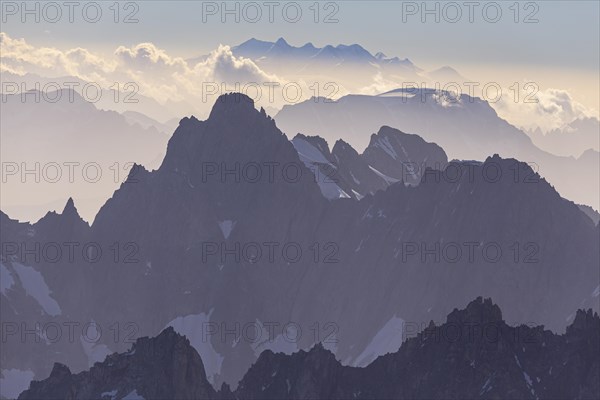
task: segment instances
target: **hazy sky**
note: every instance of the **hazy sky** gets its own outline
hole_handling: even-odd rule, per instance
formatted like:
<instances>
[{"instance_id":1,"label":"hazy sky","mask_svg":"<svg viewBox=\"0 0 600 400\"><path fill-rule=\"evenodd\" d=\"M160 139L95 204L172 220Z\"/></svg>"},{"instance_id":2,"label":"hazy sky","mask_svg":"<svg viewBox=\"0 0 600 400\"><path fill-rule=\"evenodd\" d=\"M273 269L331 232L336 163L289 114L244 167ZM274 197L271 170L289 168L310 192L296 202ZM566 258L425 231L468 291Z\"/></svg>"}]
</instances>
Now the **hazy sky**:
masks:
<instances>
[{"instance_id":1,"label":"hazy sky","mask_svg":"<svg viewBox=\"0 0 600 400\"><path fill-rule=\"evenodd\" d=\"M24 14L21 2L2 1L2 30L14 38L24 38L33 45L63 48L82 47L111 54L119 45L132 46L141 42L151 42L177 56L189 57L208 53L220 44L236 45L252 37L271 41L283 36L290 44L299 45L310 42L316 45L358 43L373 53L381 51L390 56L406 57L425 69L433 69L443 65L451 65L473 80L521 81L525 79L537 81L541 87L552 87L568 90L586 106L598 109L600 31L599 26L599 1L528 1L470 2L342 1L254 2L148 1L126 2L101 1L94 4L78 3L73 12L73 22L69 22L69 9L61 5L61 18L56 18L56 9L39 3L40 23L36 22L34 14ZM96 23L87 22L96 16L96 4L100 4L102 15ZM238 13L224 14L225 7L232 11L237 7ZM139 22L124 23L127 15ZM37 2L28 2L26 6L33 10ZM118 23L113 22L118 7ZM424 8L434 11L423 15ZM302 15L297 17L298 8Z\"/></svg>"}]
</instances>

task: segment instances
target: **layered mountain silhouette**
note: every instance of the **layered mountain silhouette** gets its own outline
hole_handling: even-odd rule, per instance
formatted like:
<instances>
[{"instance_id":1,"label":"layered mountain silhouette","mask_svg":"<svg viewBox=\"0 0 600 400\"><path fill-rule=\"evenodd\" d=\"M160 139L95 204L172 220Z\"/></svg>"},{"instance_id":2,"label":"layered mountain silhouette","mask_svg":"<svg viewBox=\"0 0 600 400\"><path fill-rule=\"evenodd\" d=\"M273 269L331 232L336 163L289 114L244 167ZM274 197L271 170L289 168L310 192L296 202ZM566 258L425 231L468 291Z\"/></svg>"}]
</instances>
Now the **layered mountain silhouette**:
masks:
<instances>
[{"instance_id":1,"label":"layered mountain silhouette","mask_svg":"<svg viewBox=\"0 0 600 400\"><path fill-rule=\"evenodd\" d=\"M251 59L258 65L272 72L285 74L294 73L306 73L317 70L322 73L335 72L346 74L352 69L361 68L368 72L375 73L379 71L402 73L406 75L415 76L422 70L414 65L408 58L402 59L396 57L388 58L382 53L372 54L358 44L316 47L311 42L298 47L290 45L283 37L274 42L265 41L252 38L245 42L230 49L235 56ZM200 57L189 60L193 63L201 61L206 57Z\"/></svg>"},{"instance_id":2,"label":"layered mountain silhouette","mask_svg":"<svg viewBox=\"0 0 600 400\"><path fill-rule=\"evenodd\" d=\"M319 135L328 141L341 137L359 149L368 146L368 137L364 132L376 132L383 124L408 132L417 133L425 140L437 143L445 150L450 159L483 160L488 156L496 153L504 157L513 157L528 163L542 176L551 182L563 197L597 208L600 203L600 176L598 170L600 154L590 149L577 158L556 156L535 146L527 134L500 118L489 103L479 98L463 94L458 97L452 93L430 89L399 89L376 96L358 95L344 96L335 101L314 98L301 103L285 106L275 117L280 128L291 136L299 132L308 135Z\"/></svg>"},{"instance_id":3,"label":"layered mountain silhouette","mask_svg":"<svg viewBox=\"0 0 600 400\"><path fill-rule=\"evenodd\" d=\"M587 150L591 149L597 152L600 150L600 119L592 117L587 117L583 118L578 118L561 128L554 129L544 134L539 128L529 133L532 140L538 147L554 154L578 157Z\"/></svg>"},{"instance_id":4,"label":"layered mountain silhouette","mask_svg":"<svg viewBox=\"0 0 600 400\"><path fill-rule=\"evenodd\" d=\"M300 85L303 89L302 99L308 99L310 95L330 97L334 98L349 93L379 93L401 85L405 82L427 83L429 87L455 82L462 86L470 80L463 77L451 67L445 67L429 72L417 66L409 58L389 57L381 52L372 53L359 44L329 44L319 48L312 43L307 43L297 46L289 43L281 37L275 41L268 41L252 38L231 48L232 55L238 58L251 60L261 71L277 77L282 86L288 83ZM207 61L212 55L204 55L186 60L190 66ZM230 76L217 79L224 82L245 82L245 77L235 78ZM282 104L290 104L289 99L283 102L277 101L275 106L280 108ZM257 84L261 86L266 83L261 78Z\"/></svg>"},{"instance_id":5,"label":"layered mountain silhouette","mask_svg":"<svg viewBox=\"0 0 600 400\"><path fill-rule=\"evenodd\" d=\"M340 139L336 141L331 152L326 141L318 136L308 137L299 133L292 141L301 159L308 168L312 170L325 197L332 199L344 197L352 197L358 199L386 188L390 184L402 181L407 184L417 185L421 180L422 175L427 168L443 170L448 162L445 151L434 143L428 143L416 135L406 134L395 129L383 126L377 134L372 134L369 146L361 155L346 142Z\"/></svg>"},{"instance_id":6,"label":"layered mountain silhouette","mask_svg":"<svg viewBox=\"0 0 600 400\"><path fill-rule=\"evenodd\" d=\"M257 110L248 97L234 93L218 98L207 121L184 117L171 138L162 165L154 172L138 166L104 205L90 226L79 219L75 203L69 201L62 214L51 213L35 224L21 223L1 213L2 242L16 244L2 247L1 319L35 331L36 324L94 323L106 332L91 343L81 339L52 341L45 335L10 335L0 355L3 368L33 373L37 379L50 375L54 361L67 365L75 374L88 368L112 352L128 351L130 344L107 333L117 325L128 337L155 336L169 326L186 337L201 356L208 381L217 388L225 381L233 387L266 349L291 354L320 342L345 366L366 367L382 354L397 351L403 339L394 333L407 327L425 327L432 320L439 325L455 307L463 307L478 296L491 296L503 310L504 320L511 325L531 323L562 333L577 318L577 308L598 309L599 227L575 204L563 198L525 163L491 154L482 162L448 160L440 146L386 127L376 129L369 150L359 154L346 143L338 142L330 153L324 140L300 135L290 142L264 110ZM319 153L311 162L331 163L339 172L340 182L351 182L353 175L360 183L346 189L361 194L342 198L327 198L314 167L309 169L300 139ZM406 160L432 167L419 170L420 181L389 182ZM22 250L52 242L61 245L65 255L54 261ZM263 333L262 340L249 340L240 334L247 325ZM90 242L102 249L102 257L93 257L80 251ZM64 243L79 242L73 263L67 259ZM33 295L29 288L43 286L43 296Z\"/></svg>"},{"instance_id":7,"label":"layered mountain silhouette","mask_svg":"<svg viewBox=\"0 0 600 400\"><path fill-rule=\"evenodd\" d=\"M48 98L53 99L52 92L58 88L66 89L72 87L75 92L84 97L89 99L98 109L115 111L119 113L133 112L146 115L159 122L159 124L168 122L175 118L192 113L196 109L189 102L168 100L162 103L151 97L140 93L138 82L115 82L109 87L101 87L98 82L87 80L74 76L48 77L33 73L18 74L5 70L2 75L2 81L7 83L4 95L11 95L15 89L21 92L22 88L29 91L40 90L48 93ZM100 87L100 92L95 91Z\"/></svg>"},{"instance_id":8,"label":"layered mountain silhouette","mask_svg":"<svg viewBox=\"0 0 600 400\"><path fill-rule=\"evenodd\" d=\"M4 176L2 196L4 211L10 212L13 217L28 221L37 221L49 209L60 209L68 197L75 197L86 220L91 221L103 202L126 178L133 164L137 163L155 169L163 157L169 136L152 126L130 123L126 117L114 111L102 111L73 90L65 89L50 93L33 91L23 94L3 95L1 128L2 132L2 154Z\"/></svg>"},{"instance_id":9,"label":"layered mountain silhouette","mask_svg":"<svg viewBox=\"0 0 600 400\"><path fill-rule=\"evenodd\" d=\"M428 326L406 340L398 351L381 356L364 368L344 366L320 343L307 350L288 355L265 350L244 375L235 391L225 384L217 391L208 383L202 359L187 339L168 327L155 338L139 338L127 352L113 354L87 371L73 375L66 365L56 363L49 377L41 381L34 381L18 399L165 399L384 399L485 398L553 399L557 398L592 399L600 397L600 319L596 312L579 310L564 335L557 335L541 326L510 326L503 320L500 308L491 301L480 297L468 304L465 309L452 311L443 324L435 325L432 320Z\"/></svg>"}]
</instances>

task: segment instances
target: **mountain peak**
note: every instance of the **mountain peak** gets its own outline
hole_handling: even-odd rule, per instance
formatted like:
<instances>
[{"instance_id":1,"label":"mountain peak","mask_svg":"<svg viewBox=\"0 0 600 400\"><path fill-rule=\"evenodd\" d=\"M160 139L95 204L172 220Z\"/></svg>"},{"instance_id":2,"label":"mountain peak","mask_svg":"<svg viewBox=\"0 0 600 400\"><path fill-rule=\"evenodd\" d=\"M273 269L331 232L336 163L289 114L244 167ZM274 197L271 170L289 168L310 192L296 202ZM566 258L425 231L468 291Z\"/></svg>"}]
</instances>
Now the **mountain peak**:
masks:
<instances>
[{"instance_id":1,"label":"mountain peak","mask_svg":"<svg viewBox=\"0 0 600 400\"><path fill-rule=\"evenodd\" d=\"M78 212L74 204L73 198L71 197L69 197L62 212L63 215L69 215L74 214L78 215Z\"/></svg>"},{"instance_id":2,"label":"mountain peak","mask_svg":"<svg viewBox=\"0 0 600 400\"><path fill-rule=\"evenodd\" d=\"M275 43L275 45L279 46L283 46L288 47L290 46L286 40L282 37L280 37Z\"/></svg>"},{"instance_id":3,"label":"mountain peak","mask_svg":"<svg viewBox=\"0 0 600 400\"><path fill-rule=\"evenodd\" d=\"M567 327L567 332L586 331L584 330L592 329L600 324L600 318L598 314L591 309L586 310L578 309L572 324Z\"/></svg>"},{"instance_id":4,"label":"mountain peak","mask_svg":"<svg viewBox=\"0 0 600 400\"><path fill-rule=\"evenodd\" d=\"M232 92L221 95L214 104L210 114L209 119L222 114L228 114L232 112L246 111L250 110L255 111L254 102L250 97L244 94L236 92Z\"/></svg>"},{"instance_id":5,"label":"mountain peak","mask_svg":"<svg viewBox=\"0 0 600 400\"><path fill-rule=\"evenodd\" d=\"M494 323L503 322L502 313L498 305L494 304L491 298L486 298L478 297L478 298L470 302L464 310L459 310L455 308L447 317L447 323L461 323L465 322L478 323Z\"/></svg>"},{"instance_id":6,"label":"mountain peak","mask_svg":"<svg viewBox=\"0 0 600 400\"><path fill-rule=\"evenodd\" d=\"M50 378L59 379L71 375L71 372L67 365L57 362L55 362L52 369L50 374Z\"/></svg>"}]
</instances>

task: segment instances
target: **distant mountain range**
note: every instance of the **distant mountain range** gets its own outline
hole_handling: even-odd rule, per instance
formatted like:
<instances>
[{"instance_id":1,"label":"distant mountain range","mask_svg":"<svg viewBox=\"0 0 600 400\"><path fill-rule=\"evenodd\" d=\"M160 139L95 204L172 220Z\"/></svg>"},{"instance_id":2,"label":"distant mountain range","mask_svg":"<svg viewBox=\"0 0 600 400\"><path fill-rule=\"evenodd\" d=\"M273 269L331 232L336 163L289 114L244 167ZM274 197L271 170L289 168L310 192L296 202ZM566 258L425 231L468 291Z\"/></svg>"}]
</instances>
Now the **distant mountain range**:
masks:
<instances>
[{"instance_id":1,"label":"distant mountain range","mask_svg":"<svg viewBox=\"0 0 600 400\"><path fill-rule=\"evenodd\" d=\"M333 46L327 45L321 48L317 48L311 43L307 43L301 47L295 47L288 44L282 37L275 42L265 42L253 38L239 45L232 48L234 55L252 59L256 61L260 66L268 67L277 73L281 73L284 66L287 73L294 72L301 72L318 71L347 73L358 68L365 68L373 74L380 71L400 73L409 76L414 76L423 71L406 58L401 60L397 57L388 58L382 53L372 54L358 44Z\"/></svg>"},{"instance_id":2,"label":"distant mountain range","mask_svg":"<svg viewBox=\"0 0 600 400\"><path fill-rule=\"evenodd\" d=\"M398 89L378 96L348 95L334 101L316 98L297 104L285 106L275 117L279 127L288 134L320 135L327 140L336 140L339 136L361 150L368 144L368 133L375 132L384 124L406 132L417 133L425 140L437 143L445 150L450 159L483 160L489 155L496 153L504 157L513 157L527 163L555 186L561 195L568 199L599 208L600 198L600 173L598 169L600 162L600 152L589 149L578 158L557 156L537 148L527 134L500 118L488 102L462 94L458 99L451 93L427 89L420 90Z\"/></svg>"},{"instance_id":3,"label":"distant mountain range","mask_svg":"<svg viewBox=\"0 0 600 400\"><path fill-rule=\"evenodd\" d=\"M344 365L364 367L383 354L397 351L402 342L393 333L407 325L442 321L449 312L479 296L491 296L503 310L507 324L535 323L561 333L575 320L579 308L598 310L600 228L574 203L561 197L554 188L524 163L492 154L481 161L450 161L439 145L388 127L380 128L362 155L345 143L338 141L330 152L324 139L299 135L290 142L273 119L244 95L223 95L214 105L207 121L184 117L170 139L161 166L153 172L139 166L103 206L90 226L80 218L74 201L68 201L62 213L50 213L36 223L20 223L0 213L2 236L2 284L0 308L2 321L32 328L37 323L96 323L107 331L117 322L135 324L134 336L155 336L169 326L187 337L202 357L208 381L215 385L238 382L262 352L269 349L290 354L318 343L312 331L336 338L335 343L324 343ZM21 339L19 335L10 335L0 355L3 371L12 371L23 379L46 377L52 371L52 360L68 365L73 372L83 371L113 351L124 352L130 345L105 333L96 343ZM208 324L233 330L236 325L278 326L273 342L236 341L232 335L204 337L200 328ZM49 244L79 243L74 261L66 260L67 250L58 261L47 255L38 257L22 249L34 249ZM329 163L344 195L329 196L330 180L323 186L319 170ZM102 257L89 263L89 251L80 251L87 242L103 250ZM305 332L297 342L285 341L284 326ZM424 169L406 169L416 163Z\"/></svg>"},{"instance_id":4,"label":"distant mountain range","mask_svg":"<svg viewBox=\"0 0 600 400\"><path fill-rule=\"evenodd\" d=\"M550 132L544 133L538 128L532 132L528 132L533 141L538 147L554 154L566 156L570 155L574 155L578 156L589 150L599 151L600 147L600 121L596 118L588 117L586 118L578 118L563 128L551 130Z\"/></svg>"},{"instance_id":5,"label":"distant mountain range","mask_svg":"<svg viewBox=\"0 0 600 400\"><path fill-rule=\"evenodd\" d=\"M367 66L374 70L378 67L398 68L404 71L411 71L416 74L422 70L414 65L408 58L402 59L396 57L388 58L382 53L372 54L358 44L346 45L341 44L336 46L328 45L321 48L315 46L311 43L307 43L300 47L291 46L283 37L274 42L264 41L252 38L242 44L232 47L232 52L236 56L252 59L258 64L276 68L283 67L282 62L286 64L285 67L295 67L295 69L308 71L312 67L326 67L339 69L356 66ZM187 60L193 63L204 60L205 56Z\"/></svg>"},{"instance_id":6,"label":"distant mountain range","mask_svg":"<svg viewBox=\"0 0 600 400\"><path fill-rule=\"evenodd\" d=\"M171 132L158 131L172 128L132 112L125 114L98 109L94 104L87 101L75 91L66 89L52 93L30 92L23 96L19 94L7 95L3 100L0 127L2 131L2 147L0 151L5 173L3 179L2 208L16 218L27 221L36 221L50 209L61 209L69 197L76 197L81 214L91 222L100 207L110 195L126 178L133 164L138 163L151 169L158 167L163 156ZM43 100L42 96L58 99L54 101Z\"/></svg>"},{"instance_id":7,"label":"distant mountain range","mask_svg":"<svg viewBox=\"0 0 600 400\"><path fill-rule=\"evenodd\" d=\"M244 375L234 392L225 383L218 391L208 382L202 358L191 345L189 339L168 327L155 338L139 338L127 352L109 355L103 362L95 364L89 371L73 374L66 365L56 363L47 379L31 383L29 389L20 394L19 400L74 399L208 399L418 399L445 398L592 399L600 397L600 319L597 313L579 310L564 335L557 335L539 326L509 326L503 319L499 307L487 299L478 298L467 305L465 309L451 311L444 323L437 325L433 322L402 344L399 350L379 357L363 369L343 365L319 343L307 351L301 351L288 355L265 350Z\"/></svg>"},{"instance_id":8,"label":"distant mountain range","mask_svg":"<svg viewBox=\"0 0 600 400\"><path fill-rule=\"evenodd\" d=\"M51 94L58 89L67 90L71 87L81 97L94 104L96 108L103 110L111 110L121 113L130 111L144 114L161 123L166 123L174 118L178 120L183 116L197 112L198 108L184 101L166 101L164 104L140 92L139 83L133 79L123 82L112 82L110 87L103 87L99 82L89 81L73 76L48 77L32 73L28 73L21 75L2 70L2 80L5 84L6 95L11 95L16 83L20 94L20 88L24 88L28 91L40 91L50 99L54 99ZM53 103L43 97L44 102ZM81 91L87 87L86 94ZM95 91L100 86L101 92Z\"/></svg>"},{"instance_id":9,"label":"distant mountain range","mask_svg":"<svg viewBox=\"0 0 600 400\"><path fill-rule=\"evenodd\" d=\"M433 88L436 83L442 86L449 82L456 82L462 85L469 80L448 65L429 72L413 64L408 58L388 57L380 52L373 54L358 44L329 46L317 47L310 42L298 47L289 44L283 37L273 42L260 40L253 38L239 45L230 47L234 56L252 60L265 73L272 74L282 80L281 84L290 81L301 85L306 93L302 99L307 99L312 94L334 97L350 93L368 93L377 94L392 88L402 87L403 82L414 82L418 85L426 83ZM186 60L191 65L206 61L211 55L204 55ZM231 81L223 77L220 81ZM265 82L257 82L260 86Z\"/></svg>"}]
</instances>

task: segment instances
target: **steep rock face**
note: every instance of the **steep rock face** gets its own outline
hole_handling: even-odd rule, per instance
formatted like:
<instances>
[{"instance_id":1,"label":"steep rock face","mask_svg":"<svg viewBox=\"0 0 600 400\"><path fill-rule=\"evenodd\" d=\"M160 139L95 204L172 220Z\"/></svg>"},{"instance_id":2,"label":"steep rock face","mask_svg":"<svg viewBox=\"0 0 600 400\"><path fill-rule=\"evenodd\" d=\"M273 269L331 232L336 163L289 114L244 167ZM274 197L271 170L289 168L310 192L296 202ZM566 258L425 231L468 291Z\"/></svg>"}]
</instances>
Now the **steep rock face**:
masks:
<instances>
[{"instance_id":1,"label":"steep rock face","mask_svg":"<svg viewBox=\"0 0 600 400\"><path fill-rule=\"evenodd\" d=\"M15 281L1 293L2 320L33 330L36 324L79 322L79 329L94 320L105 332L92 346L82 340L67 341L65 327L58 343L31 334L22 342L20 330L10 335L0 356L3 368L30 369L39 377L49 375L54 360L67 365L77 373L114 351L125 351L130 345L112 337L111 326L132 337L157 335L168 325L189 336L192 345L202 354L210 383L235 385L262 351L269 349L290 354L320 341L347 365L365 366L381 354L397 351L402 341L388 338L408 324L440 323L454 307L462 307L478 295L492 296L504 310L504 317L510 324L533 322L562 333L580 307L598 308L599 229L576 205L566 200L525 164L495 156L482 162L452 162L442 171L426 168L417 187L398 182L361 199L325 200L315 177L271 119L236 95L219 100L209 120L183 119L170 142L165 162L157 172L138 168L104 206L91 227L81 226L69 211L39 224L21 224L2 215L2 240L33 246L37 242L79 242L77 262L26 259L25 264L12 256L2 258L3 282ZM297 180L277 169L271 181L265 165L262 180L254 181L241 165L268 164L274 166L291 165L300 173ZM26 276L40 276L48 288L47 297L37 299L27 294ZM258 341L243 335L242 328L274 324L276 331ZM82 259L83 242L100 244L104 256L95 263ZM291 323L303 331L296 340L287 340L282 328ZM331 163L343 153L341 143L324 159ZM55 231L42 226L61 226L63 219L78 228ZM282 255L285 244L301 249L301 257L294 260L294 251ZM266 243L276 243L274 260L270 260ZM203 338L208 325L218 331ZM503 255L496 259L498 245Z\"/></svg>"},{"instance_id":2,"label":"steep rock face","mask_svg":"<svg viewBox=\"0 0 600 400\"><path fill-rule=\"evenodd\" d=\"M111 354L103 362L95 364L89 371L73 375L66 366L56 363L48 379L39 382L34 381L28 390L19 395L19 399L89 399L98 398L121 399L135 394L145 399L211 399L216 397L216 393L207 380L203 364L199 355L191 346L188 339L178 334L170 327L154 338L139 338L128 353L120 354Z\"/></svg>"},{"instance_id":3,"label":"steep rock face","mask_svg":"<svg viewBox=\"0 0 600 400\"><path fill-rule=\"evenodd\" d=\"M598 225L600 221L600 213L591 207L584 205L578 204L578 206L594 223L594 224Z\"/></svg>"},{"instance_id":4,"label":"steep rock face","mask_svg":"<svg viewBox=\"0 0 600 400\"><path fill-rule=\"evenodd\" d=\"M580 310L564 335L557 335L541 326L522 325L513 327L506 324L499 307L490 300L479 297L461 310L455 309L448 315L445 323L436 326L433 321L420 332L414 332L397 351L380 357L364 368L344 366L319 343L309 350L287 355L266 350L248 370L234 392L226 384L216 393L206 379L202 361L187 339L168 328L155 338L140 338L127 353L112 355L86 372L73 375L65 365L56 364L47 380L31 382L30 388L21 394L19 399L77 399L100 398L121 399L133 392L146 400L167 398L188 399L424 399L474 398L495 399L513 398L526 399L595 399L600 395L599 379L600 369L600 318L596 312Z\"/></svg>"},{"instance_id":5,"label":"steep rock face","mask_svg":"<svg viewBox=\"0 0 600 400\"><path fill-rule=\"evenodd\" d=\"M463 310L453 310L445 323L437 327L433 322L423 331L406 341L397 352L380 357L365 368L345 367L335 360L332 353L318 346L307 352L300 352L289 356L265 352L251 368L240 383L236 393L240 399L322 399L327 398L392 399L505 398L538 399L564 398L593 399L599 396L600 319L597 313L578 311L577 316L565 335L556 335L540 326L509 326L504 322L499 308L488 299L477 298Z\"/></svg>"},{"instance_id":6,"label":"steep rock face","mask_svg":"<svg viewBox=\"0 0 600 400\"><path fill-rule=\"evenodd\" d=\"M600 176L597 168L599 155L597 151L588 151L577 158L553 155L535 146L527 134L499 117L489 103L479 98L463 94L458 98L451 93L432 89L398 89L378 96L358 95L346 95L335 101L326 102L310 100L292 105L285 105L275 118L280 129L289 134L299 132L321 136L330 142L342 136L358 150L369 145L369 137L364 133L375 132L384 124L407 132L415 132L426 141L434 142L443 148L450 159L482 160L493 154L498 154L504 158L515 158L528 163L542 176L552 183L565 198L597 208L600 203Z\"/></svg>"},{"instance_id":7,"label":"steep rock face","mask_svg":"<svg viewBox=\"0 0 600 400\"><path fill-rule=\"evenodd\" d=\"M377 133L372 135L369 145L361 155L349 144L339 138L331 151L326 141L318 136L296 135L292 142L304 164L313 172L324 196L329 199L334 199L348 197L360 200L364 196L386 188L390 185L397 182L414 185L419 184L422 176L427 168L443 170L449 162L444 151L434 143L428 143L416 135L407 134L384 125Z\"/></svg>"},{"instance_id":8,"label":"steep rock face","mask_svg":"<svg viewBox=\"0 0 600 400\"><path fill-rule=\"evenodd\" d=\"M50 239L62 236L71 237L80 237L86 234L89 230L89 226L80 216L72 198L69 198L63 209L62 213L58 214L54 212L49 212L35 224L38 237L42 236Z\"/></svg>"},{"instance_id":9,"label":"steep rock face","mask_svg":"<svg viewBox=\"0 0 600 400\"><path fill-rule=\"evenodd\" d=\"M332 155L340 166L343 166L338 173L341 179L351 184L354 188L354 193L358 200L368 194L374 194L376 191L385 189L392 182L374 171L368 163L364 159L363 155L358 153L351 145L339 138L335 143L332 150ZM360 196L356 195L357 192Z\"/></svg>"},{"instance_id":10,"label":"steep rock face","mask_svg":"<svg viewBox=\"0 0 600 400\"><path fill-rule=\"evenodd\" d=\"M274 353L269 350L262 353L257 361L244 376L235 393L239 398L250 399L281 399L285 398L304 399L321 399L344 398L350 393L351 385L347 368L342 367L331 352L323 348L322 344L318 344L308 351L300 351L289 356L282 353Z\"/></svg>"},{"instance_id":11,"label":"steep rock face","mask_svg":"<svg viewBox=\"0 0 600 400\"><path fill-rule=\"evenodd\" d=\"M415 185L420 182L423 172L428 168L439 170L444 170L448 161L447 157L443 149L434 143L428 143L417 135L406 134L387 126L382 126L378 133L371 136L370 142L363 155L368 164L387 176Z\"/></svg>"}]
</instances>

